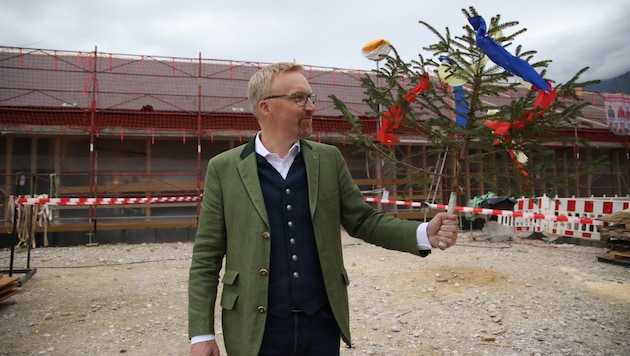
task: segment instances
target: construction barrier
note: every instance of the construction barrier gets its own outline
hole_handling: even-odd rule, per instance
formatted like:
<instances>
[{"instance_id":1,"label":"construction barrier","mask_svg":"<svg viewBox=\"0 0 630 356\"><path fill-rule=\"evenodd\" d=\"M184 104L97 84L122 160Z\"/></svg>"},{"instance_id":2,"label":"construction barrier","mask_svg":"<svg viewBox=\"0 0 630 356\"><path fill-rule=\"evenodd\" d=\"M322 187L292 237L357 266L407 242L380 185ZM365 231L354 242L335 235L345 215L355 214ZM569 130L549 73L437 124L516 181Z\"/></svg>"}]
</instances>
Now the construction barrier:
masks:
<instances>
[{"instance_id":1,"label":"construction barrier","mask_svg":"<svg viewBox=\"0 0 630 356\"><path fill-rule=\"evenodd\" d=\"M503 210L483 208L479 208L460 206L456 206L455 209L456 212L472 213L486 215L492 215L513 218L511 219L521 218L533 220L543 220L557 222L566 222L586 224L597 225L602 225L603 222L588 218L573 217L558 215L547 215L539 213L527 212L516 212L508 210ZM426 208L437 210L447 210L448 206L441 204L435 204L418 202L414 202L391 200L387 200L376 198L364 198L364 201L378 203L400 205L411 207Z\"/></svg>"},{"instance_id":2,"label":"construction barrier","mask_svg":"<svg viewBox=\"0 0 630 356\"><path fill-rule=\"evenodd\" d=\"M522 198L518 199L513 211L493 209L457 206L454 211L461 212L497 216L500 224L515 227L516 231L523 232L544 232L557 235L599 240L600 235L596 227L605 224L597 218L630 208L630 197L620 198L593 197L587 198L550 198L545 195L537 198ZM199 197L195 196L182 196L178 197L148 197L126 198L51 198L45 197L27 198L23 197L15 199L15 205L57 205L61 206L80 205L119 205L176 202L191 202L198 201ZM447 210L447 205L363 197L366 202L397 205L438 210Z\"/></svg>"},{"instance_id":3,"label":"construction barrier","mask_svg":"<svg viewBox=\"0 0 630 356\"><path fill-rule=\"evenodd\" d=\"M619 198L615 197L564 198L543 196L538 198L519 198L514 208L514 212L525 212L566 216L573 219L551 223L543 221L538 221L526 218L515 218L512 224L505 224L515 226L517 231L532 232L543 232L558 235L596 240L601 238L596 226L601 224L593 224L585 223L586 219L594 220L610 214L630 208L630 197Z\"/></svg>"},{"instance_id":4,"label":"construction barrier","mask_svg":"<svg viewBox=\"0 0 630 356\"><path fill-rule=\"evenodd\" d=\"M11 196L10 203L16 208L11 210L11 222L15 222L13 230L16 234L18 238L17 246L24 245L35 247L35 235L37 231L37 227L43 227L43 242L44 246L48 246L48 236L47 238L48 227L52 225L53 217L49 207L54 206L85 206L86 208L92 206L104 206L108 208L114 208L126 205L161 203L176 203L197 202L201 198L197 196L146 197L134 197L118 198L114 197L84 198L49 198L46 194L34 197L26 196L15 197ZM89 222L96 228L95 219Z\"/></svg>"},{"instance_id":5,"label":"construction barrier","mask_svg":"<svg viewBox=\"0 0 630 356\"><path fill-rule=\"evenodd\" d=\"M535 198L519 198L513 210L503 210L457 206L454 211L461 212L498 216L497 222L503 225L515 227L516 231L525 232L546 232L551 234L599 240L600 236L596 226L603 226L604 222L597 219L605 215L630 208L630 197L620 198L593 197L589 198L550 198L546 196ZM365 197L364 200L368 202L399 205L410 207L423 208L438 210L446 210L448 205L393 200Z\"/></svg>"},{"instance_id":6,"label":"construction barrier","mask_svg":"<svg viewBox=\"0 0 630 356\"><path fill-rule=\"evenodd\" d=\"M134 204L157 203L188 202L192 202L196 201L200 198L196 196L181 196L177 197L146 197L124 198L109 198L105 197L101 198L49 198L45 197L27 198L24 197L15 199L15 205L55 205L60 206L103 205L123 205Z\"/></svg>"}]
</instances>

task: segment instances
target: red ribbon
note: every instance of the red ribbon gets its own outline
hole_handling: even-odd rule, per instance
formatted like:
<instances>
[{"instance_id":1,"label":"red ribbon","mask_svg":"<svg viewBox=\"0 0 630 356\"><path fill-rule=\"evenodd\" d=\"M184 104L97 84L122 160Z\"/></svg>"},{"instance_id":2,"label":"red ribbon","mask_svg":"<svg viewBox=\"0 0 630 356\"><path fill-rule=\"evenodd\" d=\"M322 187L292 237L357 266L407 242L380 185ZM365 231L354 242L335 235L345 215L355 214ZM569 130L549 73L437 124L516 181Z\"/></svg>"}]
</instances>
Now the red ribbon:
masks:
<instances>
[{"instance_id":1,"label":"red ribbon","mask_svg":"<svg viewBox=\"0 0 630 356\"><path fill-rule=\"evenodd\" d=\"M381 126L376 135L376 140L387 146L391 151L391 142L401 142L398 138L394 136L392 132L399 127L403 117L403 108L399 102L398 102L385 112L381 120ZM429 73L423 73L418 84L414 87L410 91L402 97L409 105L420 94L430 87Z\"/></svg>"},{"instance_id":2,"label":"red ribbon","mask_svg":"<svg viewBox=\"0 0 630 356\"><path fill-rule=\"evenodd\" d=\"M548 92L538 89L534 86L532 89L538 92L532 109L521 114L522 120L517 120L510 122L495 120L488 120L482 123L486 126L491 129L493 134L498 137L493 143L495 146L503 140L506 144L510 144L512 140L509 134L510 130L516 130L524 127L526 122L531 122L537 117L541 117L555 99L556 93L548 81L549 87ZM517 159L516 155L512 149L508 147L508 153L512 159L516 167L520 169L523 176L527 177L529 176L524 167Z\"/></svg>"}]
</instances>

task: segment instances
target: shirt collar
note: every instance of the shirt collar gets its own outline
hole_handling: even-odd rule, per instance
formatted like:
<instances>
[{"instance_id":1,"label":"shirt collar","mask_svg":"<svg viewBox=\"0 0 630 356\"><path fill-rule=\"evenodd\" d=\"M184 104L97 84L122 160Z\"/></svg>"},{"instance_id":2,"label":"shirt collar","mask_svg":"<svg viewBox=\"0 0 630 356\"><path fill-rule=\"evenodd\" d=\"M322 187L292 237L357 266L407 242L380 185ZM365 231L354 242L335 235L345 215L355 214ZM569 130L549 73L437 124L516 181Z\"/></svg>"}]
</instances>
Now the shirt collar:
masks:
<instances>
[{"instance_id":1,"label":"shirt collar","mask_svg":"<svg viewBox=\"0 0 630 356\"><path fill-rule=\"evenodd\" d=\"M255 152L263 157L267 157L271 154L273 154L266 149L261 140L260 137L261 132L256 133L255 142ZM289 150L289 156L294 155L292 156L297 156L297 154L301 151L301 147L298 140L291 147Z\"/></svg>"}]
</instances>

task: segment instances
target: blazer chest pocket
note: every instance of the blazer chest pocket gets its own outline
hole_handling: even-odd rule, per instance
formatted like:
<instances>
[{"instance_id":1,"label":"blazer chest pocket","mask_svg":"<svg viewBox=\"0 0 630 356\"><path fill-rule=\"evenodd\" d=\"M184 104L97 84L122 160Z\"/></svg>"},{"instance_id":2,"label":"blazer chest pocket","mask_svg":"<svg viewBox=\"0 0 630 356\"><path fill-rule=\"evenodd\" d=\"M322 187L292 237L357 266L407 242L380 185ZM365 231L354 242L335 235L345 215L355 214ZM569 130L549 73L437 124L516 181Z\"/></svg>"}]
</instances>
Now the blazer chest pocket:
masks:
<instances>
[{"instance_id":1,"label":"blazer chest pocket","mask_svg":"<svg viewBox=\"0 0 630 356\"><path fill-rule=\"evenodd\" d=\"M225 271L222 281L224 289L221 296L221 308L229 310L233 310L235 305L238 298L238 293L235 292L235 288L237 281L239 272L235 271Z\"/></svg>"}]
</instances>

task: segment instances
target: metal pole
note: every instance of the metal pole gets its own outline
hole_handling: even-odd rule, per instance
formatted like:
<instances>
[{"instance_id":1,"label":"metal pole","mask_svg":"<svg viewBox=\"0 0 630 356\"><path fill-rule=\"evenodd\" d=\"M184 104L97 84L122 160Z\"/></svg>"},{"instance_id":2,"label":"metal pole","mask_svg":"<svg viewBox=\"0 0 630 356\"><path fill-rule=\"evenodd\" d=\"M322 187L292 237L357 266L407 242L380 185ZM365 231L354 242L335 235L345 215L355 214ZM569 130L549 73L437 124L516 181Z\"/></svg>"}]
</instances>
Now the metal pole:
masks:
<instances>
[{"instance_id":1,"label":"metal pole","mask_svg":"<svg viewBox=\"0 0 630 356\"><path fill-rule=\"evenodd\" d=\"M383 160L381 154L381 152L377 150L375 159L376 161L376 177L378 184L378 188L384 189L383 184L382 172L383 168ZM376 128L376 134L380 131L382 124L382 105L379 100L378 108L379 114L377 123ZM380 68L379 63L379 59L376 62L376 85L380 90L380 79L379 72ZM379 203L377 206L378 210L383 210L383 205Z\"/></svg>"},{"instance_id":2,"label":"metal pole","mask_svg":"<svg viewBox=\"0 0 630 356\"><path fill-rule=\"evenodd\" d=\"M31 234L36 242L36 231L32 231L37 229L31 224L35 214L35 206L33 206L30 211L31 211L31 215L28 220L29 220L29 228L30 236ZM28 240L27 245L27 259L26 270L30 269L30 263L31 253L33 242ZM29 185L29 192L30 196L35 197L34 175L30 173L29 178L30 187Z\"/></svg>"},{"instance_id":3,"label":"metal pole","mask_svg":"<svg viewBox=\"0 0 630 356\"><path fill-rule=\"evenodd\" d=\"M9 277L12 277L13 273L14 260L15 250L15 245L17 244L18 238L17 233L18 205L14 203L14 214L12 228L12 237L10 254ZM16 201L20 194L20 186L25 184L25 177L23 173L17 173L16 175L15 198Z\"/></svg>"},{"instance_id":4,"label":"metal pole","mask_svg":"<svg viewBox=\"0 0 630 356\"><path fill-rule=\"evenodd\" d=\"M96 197L96 179L95 167L96 163L95 158L95 113L97 108L96 97L96 93L98 89L97 84L97 63L98 59L97 48L95 45L92 72L92 84L90 92L90 105L89 109L90 113L90 127L89 134L90 132L89 159L89 197ZM91 205L88 209L88 226L96 217L96 207ZM92 236L96 233L91 228L88 232L88 245L92 245Z\"/></svg>"},{"instance_id":5,"label":"metal pole","mask_svg":"<svg viewBox=\"0 0 630 356\"><path fill-rule=\"evenodd\" d=\"M197 152L196 173L195 177L196 183L196 194L198 198L201 194L201 161L202 147L201 143L202 133L201 117L202 103L202 86L201 82L202 76L202 55L200 51L199 56L198 83L198 91L197 126ZM199 216L201 205L201 198L197 202L197 216Z\"/></svg>"}]
</instances>

